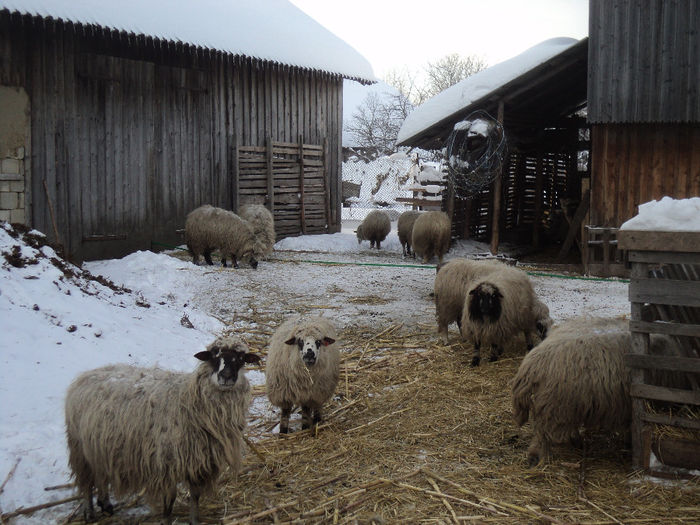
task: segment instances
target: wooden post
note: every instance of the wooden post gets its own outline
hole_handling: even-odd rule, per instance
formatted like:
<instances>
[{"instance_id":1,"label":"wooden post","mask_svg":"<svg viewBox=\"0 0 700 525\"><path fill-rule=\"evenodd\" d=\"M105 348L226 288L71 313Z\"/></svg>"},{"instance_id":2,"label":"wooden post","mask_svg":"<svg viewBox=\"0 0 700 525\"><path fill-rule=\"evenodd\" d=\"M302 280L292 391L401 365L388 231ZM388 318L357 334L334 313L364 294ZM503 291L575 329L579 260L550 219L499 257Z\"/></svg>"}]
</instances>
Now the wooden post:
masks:
<instances>
[{"instance_id":1,"label":"wooden post","mask_svg":"<svg viewBox=\"0 0 700 525\"><path fill-rule=\"evenodd\" d=\"M502 174L505 164L501 166L501 173L499 173L494 181L493 188L493 200L492 215L491 238L490 250L493 255L498 254L499 240L499 236L501 205L502 181ZM504 101L500 99L498 106L498 113L497 118L499 123L503 126L504 118Z\"/></svg>"},{"instance_id":2,"label":"wooden post","mask_svg":"<svg viewBox=\"0 0 700 525\"><path fill-rule=\"evenodd\" d=\"M539 150L536 166L535 196L534 209L534 216L533 227L532 244L535 249L538 249L540 244L540 232L542 213L544 177L543 170L543 152Z\"/></svg>"},{"instance_id":3,"label":"wooden post","mask_svg":"<svg viewBox=\"0 0 700 525\"><path fill-rule=\"evenodd\" d=\"M273 145L271 137L268 135L266 139L266 157L267 179L267 194L266 203L269 210L274 216L274 181L273 158Z\"/></svg>"},{"instance_id":4,"label":"wooden post","mask_svg":"<svg viewBox=\"0 0 700 525\"><path fill-rule=\"evenodd\" d=\"M635 468L644 468L648 463L648 458L643 457L644 444L643 441L643 434L644 426L643 417L646 411L644 405L644 400L638 397L632 397L632 415L630 427L632 447L632 463ZM639 355L648 355L649 338L648 334L632 331L631 336L631 353ZM648 274L648 264L638 263L633 265L631 273L632 279L645 279ZM630 380L632 385L644 383L644 371L638 368L634 368L630 370ZM637 322L642 320L642 303L631 302L631 321Z\"/></svg>"},{"instance_id":5,"label":"wooden post","mask_svg":"<svg viewBox=\"0 0 700 525\"><path fill-rule=\"evenodd\" d=\"M231 192L232 209L234 213L238 213L239 205L239 195L240 191L239 184L239 157L240 153L239 150L238 137L236 134L233 139L233 147L232 145L233 153L232 171Z\"/></svg>"},{"instance_id":6,"label":"wooden post","mask_svg":"<svg viewBox=\"0 0 700 525\"><path fill-rule=\"evenodd\" d=\"M327 164L326 160L328 156L328 142L327 138L323 138L323 147L322 166L323 174L324 192L326 216L326 232L334 231L331 228L332 217L331 219L331 204L330 188L329 174L327 168ZM333 222L334 226L335 222Z\"/></svg>"},{"instance_id":7,"label":"wooden post","mask_svg":"<svg viewBox=\"0 0 700 525\"><path fill-rule=\"evenodd\" d=\"M302 234L306 234L305 214L304 181L304 163L303 140L303 135L299 135L299 185L300 189L299 193L300 203L300 216L301 230Z\"/></svg>"}]
</instances>

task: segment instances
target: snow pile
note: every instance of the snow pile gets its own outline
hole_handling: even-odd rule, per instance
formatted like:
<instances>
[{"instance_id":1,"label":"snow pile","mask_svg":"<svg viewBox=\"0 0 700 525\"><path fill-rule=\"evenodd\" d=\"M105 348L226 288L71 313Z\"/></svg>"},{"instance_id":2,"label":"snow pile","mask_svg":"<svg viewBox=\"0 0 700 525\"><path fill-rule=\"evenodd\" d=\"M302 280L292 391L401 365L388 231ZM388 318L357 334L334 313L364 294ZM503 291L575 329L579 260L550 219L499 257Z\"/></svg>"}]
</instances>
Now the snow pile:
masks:
<instances>
[{"instance_id":1,"label":"snow pile","mask_svg":"<svg viewBox=\"0 0 700 525\"><path fill-rule=\"evenodd\" d=\"M640 205L638 214L621 225L620 229L627 230L662 231L693 231L700 232L700 196L686 199L673 199L666 196L658 201L654 200Z\"/></svg>"},{"instance_id":2,"label":"snow pile","mask_svg":"<svg viewBox=\"0 0 700 525\"><path fill-rule=\"evenodd\" d=\"M161 274L160 287L149 287L148 275L139 293L90 273L62 260L38 231L18 231L3 221L0 228L0 316L2 320L2 360L0 372L0 471L4 479L19 459L15 472L0 497L2 513L71 495L73 490L45 492L44 487L65 484L69 478L63 419L63 402L66 388L79 372L110 363L120 362L142 366L161 365L166 368L187 371L192 370L197 363L192 354L203 349L223 327L219 321L185 305L184 281L177 279L178 269L188 263L153 254L133 254L123 267L124 274L139 264ZM162 287L165 274L174 274L173 286ZM36 523L43 523L38 515Z\"/></svg>"}]
</instances>

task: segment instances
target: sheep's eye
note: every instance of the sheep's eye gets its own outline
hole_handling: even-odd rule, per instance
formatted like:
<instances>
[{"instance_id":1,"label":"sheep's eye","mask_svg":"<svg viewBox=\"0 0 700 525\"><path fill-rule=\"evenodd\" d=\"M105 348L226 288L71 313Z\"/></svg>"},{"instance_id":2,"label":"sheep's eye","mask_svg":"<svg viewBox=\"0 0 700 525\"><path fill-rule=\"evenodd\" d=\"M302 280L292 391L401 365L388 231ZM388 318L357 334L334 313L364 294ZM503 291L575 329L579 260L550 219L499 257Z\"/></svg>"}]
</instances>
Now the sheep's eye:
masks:
<instances>
[{"instance_id":1,"label":"sheep's eye","mask_svg":"<svg viewBox=\"0 0 700 525\"><path fill-rule=\"evenodd\" d=\"M316 340L315 343L316 347L319 348L320 348L321 344L321 341L320 340Z\"/></svg>"}]
</instances>

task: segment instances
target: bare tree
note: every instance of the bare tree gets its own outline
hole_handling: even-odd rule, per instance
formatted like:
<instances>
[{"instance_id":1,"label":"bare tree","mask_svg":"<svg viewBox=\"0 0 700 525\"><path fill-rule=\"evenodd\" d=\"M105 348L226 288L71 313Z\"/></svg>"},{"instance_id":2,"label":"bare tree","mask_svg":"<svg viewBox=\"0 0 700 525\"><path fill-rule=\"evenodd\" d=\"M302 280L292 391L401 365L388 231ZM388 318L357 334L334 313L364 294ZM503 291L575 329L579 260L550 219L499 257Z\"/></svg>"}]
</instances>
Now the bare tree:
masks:
<instances>
[{"instance_id":1,"label":"bare tree","mask_svg":"<svg viewBox=\"0 0 700 525\"><path fill-rule=\"evenodd\" d=\"M354 135L359 147L363 148L377 155L389 154L395 151L396 138L403 122L413 108L411 104L402 94L388 95L383 98L377 93L371 92L353 114L351 119L345 127L345 131Z\"/></svg>"},{"instance_id":2,"label":"bare tree","mask_svg":"<svg viewBox=\"0 0 700 525\"><path fill-rule=\"evenodd\" d=\"M426 72L428 79L426 90L431 97L441 92L486 67L486 62L481 58L474 56L463 57L457 53L453 53L442 58L434 62L429 62L426 68Z\"/></svg>"}]
</instances>

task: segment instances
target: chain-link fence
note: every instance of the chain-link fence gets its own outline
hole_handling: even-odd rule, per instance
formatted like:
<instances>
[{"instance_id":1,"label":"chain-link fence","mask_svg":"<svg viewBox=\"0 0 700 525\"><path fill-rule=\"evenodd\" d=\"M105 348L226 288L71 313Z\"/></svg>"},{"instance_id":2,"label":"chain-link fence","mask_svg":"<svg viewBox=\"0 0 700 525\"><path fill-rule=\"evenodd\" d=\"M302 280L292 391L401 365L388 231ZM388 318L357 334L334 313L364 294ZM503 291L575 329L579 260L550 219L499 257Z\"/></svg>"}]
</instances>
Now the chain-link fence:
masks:
<instances>
[{"instance_id":1,"label":"chain-link fence","mask_svg":"<svg viewBox=\"0 0 700 525\"><path fill-rule=\"evenodd\" d=\"M442 201L444 175L441 162L430 160L433 155L428 152L414 152L400 152L370 160L363 159L360 155L351 155L343 164L342 170L343 190L343 199L342 220L361 221L372 209L385 209L394 221L403 212L419 205L423 209L439 209Z\"/></svg>"}]
</instances>

